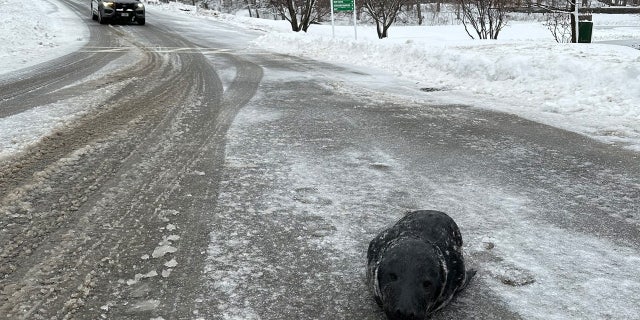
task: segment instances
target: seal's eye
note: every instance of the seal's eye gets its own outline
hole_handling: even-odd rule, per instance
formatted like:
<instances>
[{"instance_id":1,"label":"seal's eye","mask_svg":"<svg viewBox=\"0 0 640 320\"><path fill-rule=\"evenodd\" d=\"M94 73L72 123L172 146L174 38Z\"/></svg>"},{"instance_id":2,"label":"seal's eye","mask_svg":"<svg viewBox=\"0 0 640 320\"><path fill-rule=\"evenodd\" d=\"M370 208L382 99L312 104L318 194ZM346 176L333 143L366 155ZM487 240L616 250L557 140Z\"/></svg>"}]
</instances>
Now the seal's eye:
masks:
<instances>
[{"instance_id":1,"label":"seal's eye","mask_svg":"<svg viewBox=\"0 0 640 320\"><path fill-rule=\"evenodd\" d=\"M432 287L432 283L429 281L423 281L422 286L423 284L423 288L428 289L430 289Z\"/></svg>"},{"instance_id":2,"label":"seal's eye","mask_svg":"<svg viewBox=\"0 0 640 320\"><path fill-rule=\"evenodd\" d=\"M389 273L388 276L391 282L392 281L396 281L398 278L396 274L394 273Z\"/></svg>"}]
</instances>

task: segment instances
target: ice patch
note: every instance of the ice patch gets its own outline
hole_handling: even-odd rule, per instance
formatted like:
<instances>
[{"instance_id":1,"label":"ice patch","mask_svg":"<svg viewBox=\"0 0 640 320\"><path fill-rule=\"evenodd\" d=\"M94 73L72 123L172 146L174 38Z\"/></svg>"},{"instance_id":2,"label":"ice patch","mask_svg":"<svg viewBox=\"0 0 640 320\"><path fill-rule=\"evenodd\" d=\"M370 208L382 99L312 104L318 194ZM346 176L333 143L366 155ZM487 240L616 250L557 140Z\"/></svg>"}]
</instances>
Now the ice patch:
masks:
<instances>
[{"instance_id":1,"label":"ice patch","mask_svg":"<svg viewBox=\"0 0 640 320\"><path fill-rule=\"evenodd\" d=\"M180 236L176 235L171 235L167 237L166 240L169 241L176 241L180 239Z\"/></svg>"},{"instance_id":2,"label":"ice patch","mask_svg":"<svg viewBox=\"0 0 640 320\"><path fill-rule=\"evenodd\" d=\"M143 279L150 278L158 276L158 273L154 270L151 271L145 274L136 274L134 277L134 279L130 279L126 281L126 284L130 286L136 284L141 280Z\"/></svg>"},{"instance_id":3,"label":"ice patch","mask_svg":"<svg viewBox=\"0 0 640 320\"><path fill-rule=\"evenodd\" d=\"M165 263L164 266L168 268L175 268L178 264L176 260L175 259L175 258Z\"/></svg>"},{"instance_id":4,"label":"ice patch","mask_svg":"<svg viewBox=\"0 0 640 320\"><path fill-rule=\"evenodd\" d=\"M260 316L250 309L237 309L235 310L231 309L224 313L223 314L223 319L228 320L257 320L261 319Z\"/></svg>"},{"instance_id":5,"label":"ice patch","mask_svg":"<svg viewBox=\"0 0 640 320\"><path fill-rule=\"evenodd\" d=\"M140 312L151 311L157 309L160 304L160 301L151 299L153 300L148 300L139 302L132 305L129 310L131 312Z\"/></svg>"},{"instance_id":6,"label":"ice patch","mask_svg":"<svg viewBox=\"0 0 640 320\"><path fill-rule=\"evenodd\" d=\"M167 236L164 236L162 241L160 242L158 247L155 248L152 254L152 258L157 258L162 257L167 254L176 252L178 249L175 247L171 245L173 241L177 241L181 238L180 237L179 235L171 235Z\"/></svg>"},{"instance_id":7,"label":"ice patch","mask_svg":"<svg viewBox=\"0 0 640 320\"><path fill-rule=\"evenodd\" d=\"M173 253L177 251L178 250L177 248L170 245L161 245L157 247L153 250L152 257L155 258L159 258L164 256L169 253Z\"/></svg>"}]
</instances>

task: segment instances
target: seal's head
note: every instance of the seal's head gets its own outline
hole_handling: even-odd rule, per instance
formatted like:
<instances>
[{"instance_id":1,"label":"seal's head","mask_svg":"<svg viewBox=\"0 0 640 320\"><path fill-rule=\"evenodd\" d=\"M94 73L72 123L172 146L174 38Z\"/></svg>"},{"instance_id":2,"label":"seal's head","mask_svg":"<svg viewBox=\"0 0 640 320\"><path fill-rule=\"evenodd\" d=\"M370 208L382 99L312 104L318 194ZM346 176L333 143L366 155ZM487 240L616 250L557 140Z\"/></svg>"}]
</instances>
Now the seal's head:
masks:
<instances>
[{"instance_id":1,"label":"seal's head","mask_svg":"<svg viewBox=\"0 0 640 320\"><path fill-rule=\"evenodd\" d=\"M397 241L383 251L376 273L377 284L383 309L389 320L425 320L435 304L446 281L440 253L434 246L418 239L406 238Z\"/></svg>"}]
</instances>

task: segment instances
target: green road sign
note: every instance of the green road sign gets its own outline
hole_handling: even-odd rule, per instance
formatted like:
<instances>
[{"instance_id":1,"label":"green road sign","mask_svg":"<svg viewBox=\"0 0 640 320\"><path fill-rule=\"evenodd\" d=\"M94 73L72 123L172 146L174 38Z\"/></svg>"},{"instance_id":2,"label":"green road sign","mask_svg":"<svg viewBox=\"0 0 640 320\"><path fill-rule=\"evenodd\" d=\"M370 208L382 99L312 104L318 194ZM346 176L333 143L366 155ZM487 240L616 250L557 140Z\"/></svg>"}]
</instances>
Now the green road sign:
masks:
<instances>
[{"instance_id":1,"label":"green road sign","mask_svg":"<svg viewBox=\"0 0 640 320\"><path fill-rule=\"evenodd\" d=\"M354 9L354 0L332 0L333 2L334 11L353 11Z\"/></svg>"}]
</instances>

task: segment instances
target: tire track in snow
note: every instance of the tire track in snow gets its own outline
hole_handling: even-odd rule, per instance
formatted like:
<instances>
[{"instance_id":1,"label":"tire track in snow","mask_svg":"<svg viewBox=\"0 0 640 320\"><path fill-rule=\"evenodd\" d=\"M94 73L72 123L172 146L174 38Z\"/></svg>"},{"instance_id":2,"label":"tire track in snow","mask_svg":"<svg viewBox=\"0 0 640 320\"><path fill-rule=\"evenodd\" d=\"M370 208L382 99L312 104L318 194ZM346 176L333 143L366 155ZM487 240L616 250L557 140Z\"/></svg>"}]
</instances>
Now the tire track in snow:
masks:
<instances>
[{"instance_id":1,"label":"tire track in snow","mask_svg":"<svg viewBox=\"0 0 640 320\"><path fill-rule=\"evenodd\" d=\"M132 73L144 87L126 88L105 103L104 108L44 141L0 169L0 186L6 196L1 203L1 245L0 314L16 318L96 318L104 314L116 317L132 317L137 314L191 315L194 295L200 294L197 271L202 269L203 253L209 241L206 221L217 196L217 171L222 164L226 131L237 112L254 94L262 74L260 68L249 62L230 57L236 65L237 75L225 94L215 71L202 55L144 52L143 69ZM186 46L179 36L163 34L164 30L150 26L144 30L146 41L154 41L163 46Z\"/></svg>"}]
</instances>

